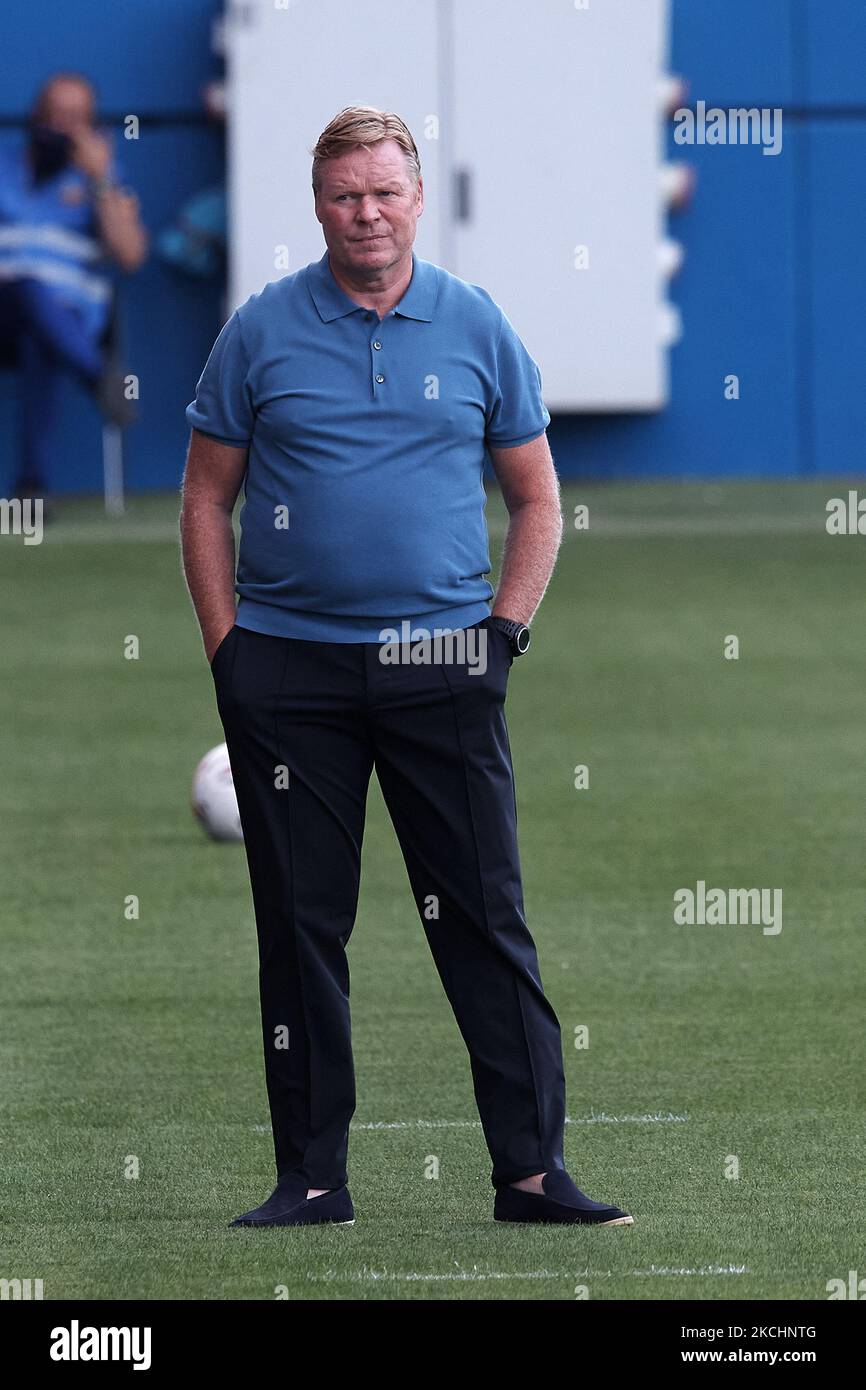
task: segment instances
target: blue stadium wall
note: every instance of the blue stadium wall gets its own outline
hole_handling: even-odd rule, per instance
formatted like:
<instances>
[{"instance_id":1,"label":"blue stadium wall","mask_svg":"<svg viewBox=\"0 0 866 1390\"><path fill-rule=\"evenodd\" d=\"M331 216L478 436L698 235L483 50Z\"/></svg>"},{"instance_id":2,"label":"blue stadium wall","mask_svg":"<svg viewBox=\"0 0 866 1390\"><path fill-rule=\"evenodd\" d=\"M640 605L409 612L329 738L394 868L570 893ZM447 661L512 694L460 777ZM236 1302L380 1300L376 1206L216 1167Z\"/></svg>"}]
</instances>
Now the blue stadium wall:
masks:
<instances>
[{"instance_id":1,"label":"blue stadium wall","mask_svg":"<svg viewBox=\"0 0 866 1390\"><path fill-rule=\"evenodd\" d=\"M672 405L660 416L557 416L549 434L562 476L602 478L799 477L862 473L862 442L866 436L866 254L866 63L866 4L861 0L674 0L673 70L688 78L691 99L717 106L783 107L784 152L772 159L755 147L671 147L671 156L695 164L699 183L691 209L671 218L670 231L686 248L686 265L671 289L686 331L671 355ZM210 24L221 8L217 0L116 0L43 0L5 11L1 27L5 79L0 95L0 139L17 139L35 87L48 70L77 67L97 80L103 115L118 120L132 111L142 119L142 139L121 144L124 165L152 234L164 227L189 195L220 178L224 154L221 133L202 116L201 87L220 71L210 49ZM221 320L221 288L180 278L153 255L143 272L123 283L123 304L127 357L142 381L140 420L126 434L126 477L131 490L176 488L188 439L182 413ZM58 493L101 488L100 424L91 404L70 384L65 404L62 451L52 482ZM0 374L0 496L11 482L15 418L15 381ZM723 383L730 373L740 377L740 400L725 401Z\"/></svg>"},{"instance_id":2,"label":"blue stadium wall","mask_svg":"<svg viewBox=\"0 0 866 1390\"><path fill-rule=\"evenodd\" d=\"M203 115L202 85L223 71L211 48L211 22L222 10L218 0L73 0L34 0L30 5L6 6L0 24L4 82L0 90L0 139L17 139L39 82L51 71L66 68L80 70L97 82L102 117L116 132L122 132L122 118L130 112L140 117L141 135L137 141L116 139L125 176L138 194L152 241L191 194L222 179L224 166L223 132ZM126 484L134 490L175 488L180 482L188 434L183 413L221 321L221 286L180 276L152 253L143 270L121 281L123 328L127 361L142 383L138 422L124 434ZM85 393L70 383L64 404L62 449L52 482L58 493L101 490L101 422ZM0 491L4 496L12 477L16 399L14 380L0 372Z\"/></svg>"}]
</instances>

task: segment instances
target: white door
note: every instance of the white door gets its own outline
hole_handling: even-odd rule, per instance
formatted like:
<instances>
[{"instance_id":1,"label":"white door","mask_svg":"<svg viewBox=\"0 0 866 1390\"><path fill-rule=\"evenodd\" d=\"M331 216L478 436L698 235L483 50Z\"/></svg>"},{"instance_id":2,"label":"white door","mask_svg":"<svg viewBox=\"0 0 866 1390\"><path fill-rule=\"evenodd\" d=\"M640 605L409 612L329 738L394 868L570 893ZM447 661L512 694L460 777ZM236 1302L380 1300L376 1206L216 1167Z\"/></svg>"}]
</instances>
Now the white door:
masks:
<instances>
[{"instance_id":1,"label":"white door","mask_svg":"<svg viewBox=\"0 0 866 1390\"><path fill-rule=\"evenodd\" d=\"M426 200L415 246L418 254L485 288L500 303L542 368L545 399L551 410L654 409L666 402L666 356L659 339L663 287L656 264L660 235L658 79L665 57L667 0L363 0L234 0L226 24L229 85L230 308L266 283L321 257L326 246L311 201L311 148L336 111L355 102L398 112L413 133L421 158Z\"/></svg>"},{"instance_id":2,"label":"white door","mask_svg":"<svg viewBox=\"0 0 866 1390\"><path fill-rule=\"evenodd\" d=\"M283 7L271 0L247 0L230 8L226 26L229 114L229 184L231 228L229 307L234 308L264 284L321 257L326 249L322 231L314 213L311 183L311 150L324 127L346 105L363 104L397 112L408 125L419 148L426 194L430 201L419 222L416 249L422 258L438 261L441 204L436 123L439 56L436 0L291 0Z\"/></svg>"},{"instance_id":3,"label":"white door","mask_svg":"<svg viewBox=\"0 0 866 1390\"><path fill-rule=\"evenodd\" d=\"M664 286L656 265L662 222L659 186L661 124L658 109L658 85L666 48L666 0L589 0L585 9L568 0L455 0L442 8L453 28L454 159L452 269L465 280L482 285L503 308L541 368L546 402L551 410L656 409L666 401L666 355L658 339Z\"/></svg>"}]
</instances>

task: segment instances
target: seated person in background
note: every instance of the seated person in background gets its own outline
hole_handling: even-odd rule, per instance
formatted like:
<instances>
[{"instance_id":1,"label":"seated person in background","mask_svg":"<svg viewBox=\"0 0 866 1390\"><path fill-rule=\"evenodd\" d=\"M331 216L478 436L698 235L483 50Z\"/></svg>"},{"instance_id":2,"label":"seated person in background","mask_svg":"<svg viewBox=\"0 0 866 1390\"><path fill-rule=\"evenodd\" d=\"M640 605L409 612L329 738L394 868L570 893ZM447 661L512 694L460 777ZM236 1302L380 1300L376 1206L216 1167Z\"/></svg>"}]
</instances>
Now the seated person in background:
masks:
<instances>
[{"instance_id":1,"label":"seated person in background","mask_svg":"<svg viewBox=\"0 0 866 1390\"><path fill-rule=\"evenodd\" d=\"M16 147L0 147L0 356L12 357L21 375L22 414L19 468L11 496L44 497L55 446L56 404L62 375L70 372L94 394L106 419L120 424L128 422L131 405L124 399L122 373L106 368L100 346L110 307L111 283L106 274L106 257L125 271L135 271L146 257L147 241L135 196L118 186L109 141L95 127L95 92L89 81L76 73L55 74L42 87L30 115L27 139Z\"/></svg>"}]
</instances>

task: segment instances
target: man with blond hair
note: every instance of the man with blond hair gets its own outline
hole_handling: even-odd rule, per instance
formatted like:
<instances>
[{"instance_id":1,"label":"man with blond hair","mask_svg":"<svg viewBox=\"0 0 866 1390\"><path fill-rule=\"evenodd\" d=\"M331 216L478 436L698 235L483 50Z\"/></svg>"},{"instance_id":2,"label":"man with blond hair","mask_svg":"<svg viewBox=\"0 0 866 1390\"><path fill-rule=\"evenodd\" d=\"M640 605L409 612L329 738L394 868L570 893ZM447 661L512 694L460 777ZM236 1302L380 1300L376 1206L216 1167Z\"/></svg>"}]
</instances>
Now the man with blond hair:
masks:
<instances>
[{"instance_id":1,"label":"man with blond hair","mask_svg":"<svg viewBox=\"0 0 866 1390\"><path fill-rule=\"evenodd\" d=\"M419 151L400 117L368 107L349 107L332 119L312 151L315 210L327 247L321 259L265 287L234 312L217 339L186 415L192 428L181 520L185 573L211 666L238 798L256 914L266 1078L274 1138L278 1186L267 1201L231 1224L256 1227L354 1221L346 1170L349 1124L355 1105L346 947L356 914L367 787L374 767L398 837L424 930L470 1057L475 1095L493 1167L495 1220L618 1225L633 1219L617 1207L591 1201L575 1185L563 1165L565 1089L559 1024L545 995L523 909L513 778L504 706L511 662L529 648L529 626L552 573L562 532L558 484L547 439L540 373L504 313L485 291L416 256L412 246L424 204ZM490 455L510 516L499 587L493 594L484 512L484 450ZM243 482L242 537L236 575L231 511Z\"/></svg>"}]
</instances>

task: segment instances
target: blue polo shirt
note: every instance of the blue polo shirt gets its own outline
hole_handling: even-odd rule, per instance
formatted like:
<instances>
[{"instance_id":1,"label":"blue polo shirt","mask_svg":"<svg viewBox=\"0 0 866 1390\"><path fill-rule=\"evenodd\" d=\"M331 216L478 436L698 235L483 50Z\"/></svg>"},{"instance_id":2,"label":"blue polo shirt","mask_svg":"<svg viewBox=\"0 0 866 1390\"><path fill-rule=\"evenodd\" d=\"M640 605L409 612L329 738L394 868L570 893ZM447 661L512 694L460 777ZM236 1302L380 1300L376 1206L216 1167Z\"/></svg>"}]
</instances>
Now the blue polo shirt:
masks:
<instances>
[{"instance_id":1,"label":"blue polo shirt","mask_svg":"<svg viewBox=\"0 0 866 1390\"><path fill-rule=\"evenodd\" d=\"M420 629L464 628L487 617L492 596L483 481L485 444L515 446L539 436L551 420L542 398L541 374L504 313L486 291L413 254L413 275L400 303L383 318L355 303L332 277L327 250L319 261L266 286L232 314L213 347L185 418L192 427L230 446L249 446L237 571L238 625L261 633L319 641L371 642L405 621Z\"/></svg>"}]
</instances>

